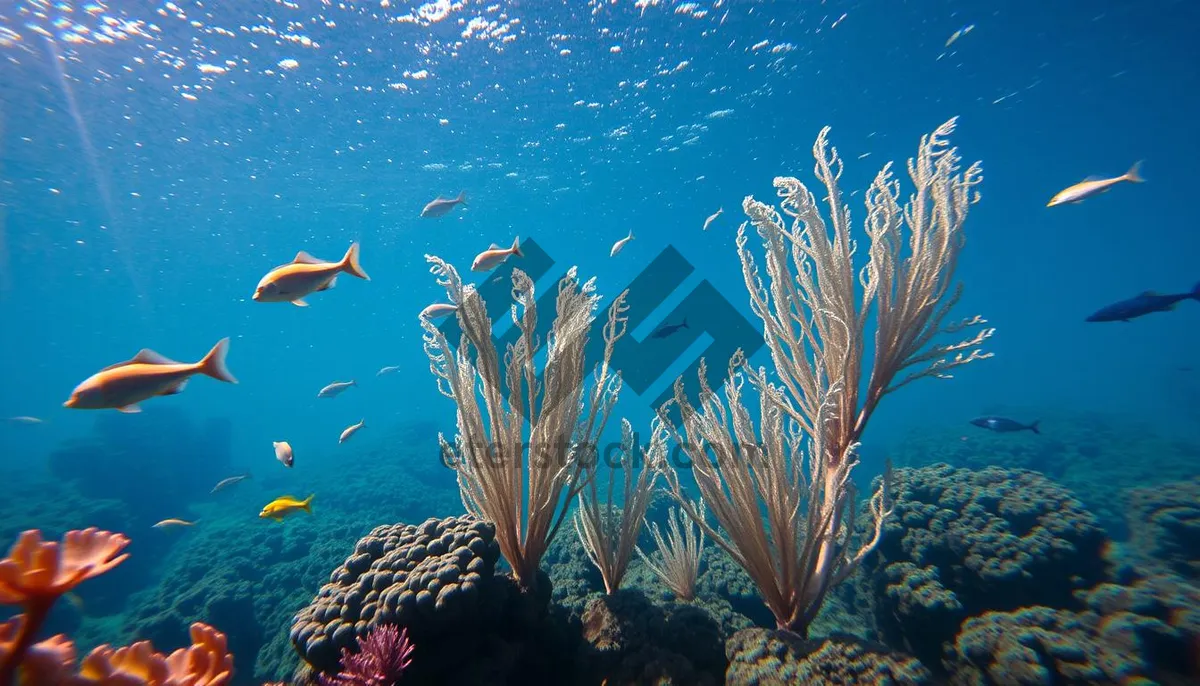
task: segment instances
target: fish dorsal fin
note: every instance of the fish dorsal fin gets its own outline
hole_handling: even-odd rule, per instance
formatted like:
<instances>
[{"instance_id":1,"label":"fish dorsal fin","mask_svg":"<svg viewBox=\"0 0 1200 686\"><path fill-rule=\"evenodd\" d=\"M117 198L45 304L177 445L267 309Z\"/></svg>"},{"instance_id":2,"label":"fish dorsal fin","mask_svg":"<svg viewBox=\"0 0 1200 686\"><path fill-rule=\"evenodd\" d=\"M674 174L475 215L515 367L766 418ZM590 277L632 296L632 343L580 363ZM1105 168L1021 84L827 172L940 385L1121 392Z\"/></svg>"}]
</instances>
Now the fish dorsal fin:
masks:
<instances>
[{"instance_id":1,"label":"fish dorsal fin","mask_svg":"<svg viewBox=\"0 0 1200 686\"><path fill-rule=\"evenodd\" d=\"M164 356L150 349L141 349L129 363L137 363L163 365L172 365L181 363Z\"/></svg>"},{"instance_id":2,"label":"fish dorsal fin","mask_svg":"<svg viewBox=\"0 0 1200 686\"><path fill-rule=\"evenodd\" d=\"M502 249L499 245L493 242L489 246L488 250L498 250Z\"/></svg>"},{"instance_id":3,"label":"fish dorsal fin","mask_svg":"<svg viewBox=\"0 0 1200 686\"><path fill-rule=\"evenodd\" d=\"M276 502L287 500L295 501L298 499L293 495L287 494L289 495L283 495L276 499Z\"/></svg>"},{"instance_id":4,"label":"fish dorsal fin","mask_svg":"<svg viewBox=\"0 0 1200 686\"><path fill-rule=\"evenodd\" d=\"M1148 290L1139 294L1140 297L1156 297L1160 294L1152 290Z\"/></svg>"},{"instance_id":5,"label":"fish dorsal fin","mask_svg":"<svg viewBox=\"0 0 1200 686\"><path fill-rule=\"evenodd\" d=\"M170 365L179 364L179 362L172 360L150 349L141 349L132 359L107 366L103 371L114 369L134 364Z\"/></svg>"},{"instance_id":6,"label":"fish dorsal fin","mask_svg":"<svg viewBox=\"0 0 1200 686\"><path fill-rule=\"evenodd\" d=\"M292 262L293 263L314 264L325 264L325 261L316 258L304 251L299 251Z\"/></svg>"},{"instance_id":7,"label":"fish dorsal fin","mask_svg":"<svg viewBox=\"0 0 1200 686\"><path fill-rule=\"evenodd\" d=\"M1099 175L1093 175L1089 175L1085 177L1082 181L1082 183L1092 182L1105 180L1105 178Z\"/></svg>"}]
</instances>

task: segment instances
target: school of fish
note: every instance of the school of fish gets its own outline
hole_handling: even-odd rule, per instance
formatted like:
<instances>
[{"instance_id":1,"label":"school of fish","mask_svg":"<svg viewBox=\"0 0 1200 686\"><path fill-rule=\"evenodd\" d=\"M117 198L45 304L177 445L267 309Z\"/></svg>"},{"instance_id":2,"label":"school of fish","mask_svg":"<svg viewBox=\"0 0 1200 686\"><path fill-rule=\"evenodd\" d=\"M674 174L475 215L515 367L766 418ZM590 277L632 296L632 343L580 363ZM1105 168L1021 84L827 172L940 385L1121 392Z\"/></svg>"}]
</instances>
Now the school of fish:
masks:
<instances>
[{"instance_id":1,"label":"school of fish","mask_svg":"<svg viewBox=\"0 0 1200 686\"><path fill-rule=\"evenodd\" d=\"M200 374L230 384L238 383L225 362L229 349L228 337L217 342L203 358L193 363L180 363L149 349L143 349L129 360L105 367L78 384L63 405L72 409L114 409L126 413L140 413L140 403L156 397L182 393L191 377ZM289 262L271 269L260 279L251 298L256 302L287 302L299 307L308 307L307 297L333 288L343 272L364 281L371 281L360 262L360 245L353 241L340 261L323 261L302 250ZM1110 305L1089 317L1088 321L1127 321L1143 314L1170 309L1182 299L1200 299L1200 284L1190 292L1165 296L1147 292L1129 300ZM1123 183L1144 183L1138 161L1123 175L1109 178L1090 177L1053 195L1046 207L1078 203L1104 193ZM507 249L494 243L475 257L470 267L473 272L489 272L513 257L523 258L518 236ZM299 511L311 512L312 495L303 500L283 495L264 506L259 516L281 522L285 517ZM420 217L442 218L461 205L466 206L465 192L453 198L436 198L421 208ZM981 417L970 423L993 431L1008 432L1027 430L1037 433L1037 421L1029 426L1003 417ZM421 319L434 320L457 314L458 306L453 303L431 303L418 314ZM275 459L289 469L294 465L294 450L286 440L273 442ZM317 398L334 398L357 384L355 380L329 383L318 392ZM686 318L680 324L662 324L649 338L665 338L688 327ZM214 494L249 479L249 473L224 478L211 489ZM162 529L194 526L196 522L168 517L153 526ZM365 418L341 431L338 441L341 445L365 427ZM610 257L616 257L635 236L631 230L611 246ZM37 425L45 421L35 416L17 416L7 419L12 424ZM702 231L707 231L723 212L722 207L704 220ZM946 43L946 47L975 27L968 26L956 32ZM383 376L398 371L400 366L383 366L375 376Z\"/></svg>"}]
</instances>

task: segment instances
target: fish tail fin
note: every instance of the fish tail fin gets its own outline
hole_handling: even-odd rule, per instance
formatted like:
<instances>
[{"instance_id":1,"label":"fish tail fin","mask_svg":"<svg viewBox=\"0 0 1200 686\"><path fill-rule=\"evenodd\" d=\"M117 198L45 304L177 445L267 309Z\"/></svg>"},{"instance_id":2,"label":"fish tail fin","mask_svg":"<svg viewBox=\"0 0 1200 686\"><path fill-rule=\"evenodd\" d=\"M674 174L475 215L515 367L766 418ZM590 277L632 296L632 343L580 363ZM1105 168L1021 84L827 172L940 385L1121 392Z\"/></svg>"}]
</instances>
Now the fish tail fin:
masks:
<instances>
[{"instance_id":1,"label":"fish tail fin","mask_svg":"<svg viewBox=\"0 0 1200 686\"><path fill-rule=\"evenodd\" d=\"M341 269L347 273L364 280L370 281L370 278L362 268L359 261L359 243L353 242L341 262Z\"/></svg>"},{"instance_id":2,"label":"fish tail fin","mask_svg":"<svg viewBox=\"0 0 1200 686\"><path fill-rule=\"evenodd\" d=\"M301 506L304 510L310 514L312 513L311 505L313 498L315 494L310 494L310 496L303 501L302 500Z\"/></svg>"},{"instance_id":3,"label":"fish tail fin","mask_svg":"<svg viewBox=\"0 0 1200 686\"><path fill-rule=\"evenodd\" d=\"M630 229L628 233L627 240L631 240L634 239L634 233L632 229Z\"/></svg>"},{"instance_id":4,"label":"fish tail fin","mask_svg":"<svg viewBox=\"0 0 1200 686\"><path fill-rule=\"evenodd\" d=\"M465 195L465 191L460 191L456 199L457 203L465 205L467 204L466 196Z\"/></svg>"},{"instance_id":5,"label":"fish tail fin","mask_svg":"<svg viewBox=\"0 0 1200 686\"><path fill-rule=\"evenodd\" d=\"M1041 433L1039 429L1040 420L1035 420L1028 426L1029 430L1036 434L1040 434Z\"/></svg>"},{"instance_id":6,"label":"fish tail fin","mask_svg":"<svg viewBox=\"0 0 1200 686\"><path fill-rule=\"evenodd\" d=\"M518 235L514 239L511 249L512 254L523 259L524 255L520 248L520 240Z\"/></svg>"},{"instance_id":7,"label":"fish tail fin","mask_svg":"<svg viewBox=\"0 0 1200 686\"><path fill-rule=\"evenodd\" d=\"M1140 169L1142 162L1139 160L1132 165L1130 169L1126 172L1125 177L1126 180L1133 183L1142 183L1146 180L1141 176Z\"/></svg>"},{"instance_id":8,"label":"fish tail fin","mask_svg":"<svg viewBox=\"0 0 1200 686\"><path fill-rule=\"evenodd\" d=\"M690 329L686 316L685 317L682 323L682 328L689 329Z\"/></svg>"},{"instance_id":9,"label":"fish tail fin","mask_svg":"<svg viewBox=\"0 0 1200 686\"><path fill-rule=\"evenodd\" d=\"M228 352L230 339L227 337L220 340L198 364L198 371L218 380L234 384L238 383L237 379L232 375L226 364L226 357Z\"/></svg>"},{"instance_id":10,"label":"fish tail fin","mask_svg":"<svg viewBox=\"0 0 1200 686\"><path fill-rule=\"evenodd\" d=\"M1200 300L1200 283L1197 283L1194 287L1190 294L1193 299Z\"/></svg>"}]
</instances>

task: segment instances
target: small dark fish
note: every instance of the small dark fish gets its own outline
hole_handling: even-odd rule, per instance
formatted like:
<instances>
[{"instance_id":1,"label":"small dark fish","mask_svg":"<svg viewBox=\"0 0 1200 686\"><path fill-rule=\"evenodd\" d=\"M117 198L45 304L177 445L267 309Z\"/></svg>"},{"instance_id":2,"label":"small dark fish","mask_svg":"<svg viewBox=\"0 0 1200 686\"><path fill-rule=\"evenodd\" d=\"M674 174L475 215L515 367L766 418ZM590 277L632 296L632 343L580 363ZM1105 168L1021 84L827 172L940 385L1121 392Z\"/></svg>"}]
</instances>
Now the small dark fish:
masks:
<instances>
[{"instance_id":1,"label":"small dark fish","mask_svg":"<svg viewBox=\"0 0 1200 686\"><path fill-rule=\"evenodd\" d=\"M1031 431L1036 434L1041 434L1038 427L1040 420L1035 421L1027 425L1008 418L996 416L985 416L973 419L969 422L976 426L1000 433L1017 432L1027 430Z\"/></svg>"},{"instance_id":2,"label":"small dark fish","mask_svg":"<svg viewBox=\"0 0 1200 686\"><path fill-rule=\"evenodd\" d=\"M682 323L673 325L665 324L651 334L649 338L654 338L658 339L665 338L673 334L678 330L690 328L685 317Z\"/></svg>"},{"instance_id":3,"label":"small dark fish","mask_svg":"<svg viewBox=\"0 0 1200 686\"><path fill-rule=\"evenodd\" d=\"M440 217L445 215L455 208L458 204L466 204L465 193L461 192L456 198L445 198L439 197L427 204L423 209L420 215L421 217L432 218Z\"/></svg>"},{"instance_id":4,"label":"small dark fish","mask_svg":"<svg viewBox=\"0 0 1200 686\"><path fill-rule=\"evenodd\" d=\"M1176 303L1188 299L1200 300L1200 282L1189 293L1161 295L1149 290L1135 297L1109 305L1097 311L1087 318L1087 322L1129 321L1135 318L1152 313L1173 310Z\"/></svg>"}]
</instances>

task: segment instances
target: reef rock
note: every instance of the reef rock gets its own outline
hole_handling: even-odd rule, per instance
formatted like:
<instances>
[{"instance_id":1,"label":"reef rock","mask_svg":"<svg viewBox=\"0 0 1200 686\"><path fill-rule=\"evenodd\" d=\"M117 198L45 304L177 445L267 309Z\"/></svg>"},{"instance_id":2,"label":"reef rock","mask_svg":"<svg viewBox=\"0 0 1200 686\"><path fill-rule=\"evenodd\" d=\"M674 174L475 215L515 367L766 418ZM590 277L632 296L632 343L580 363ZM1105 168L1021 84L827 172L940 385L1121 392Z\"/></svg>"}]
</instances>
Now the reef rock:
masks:
<instances>
[{"instance_id":1,"label":"reef rock","mask_svg":"<svg viewBox=\"0 0 1200 686\"><path fill-rule=\"evenodd\" d=\"M1102 580L1106 566L1102 555L1107 539L1092 515L1070 493L1035 471L989 468L976 471L941 464L917 469L899 469L896 473L896 512L886 525L877 553L867 558L863 567L875 598L875 617L881 637L889 644L905 647L928 664L938 664L945 643L952 642L963 619L991 610L1008 611L1031 605L1071 608L1079 604L1072 592Z\"/></svg>"},{"instance_id":2,"label":"reef rock","mask_svg":"<svg viewBox=\"0 0 1200 686\"><path fill-rule=\"evenodd\" d=\"M790 632L755 628L739 631L725 644L729 664L724 682L731 686L791 686L797 684L808 686L835 686L862 684L893 685L934 684L929 670L913 657L891 650L885 646L842 635L816 640L804 639Z\"/></svg>"}]
</instances>

